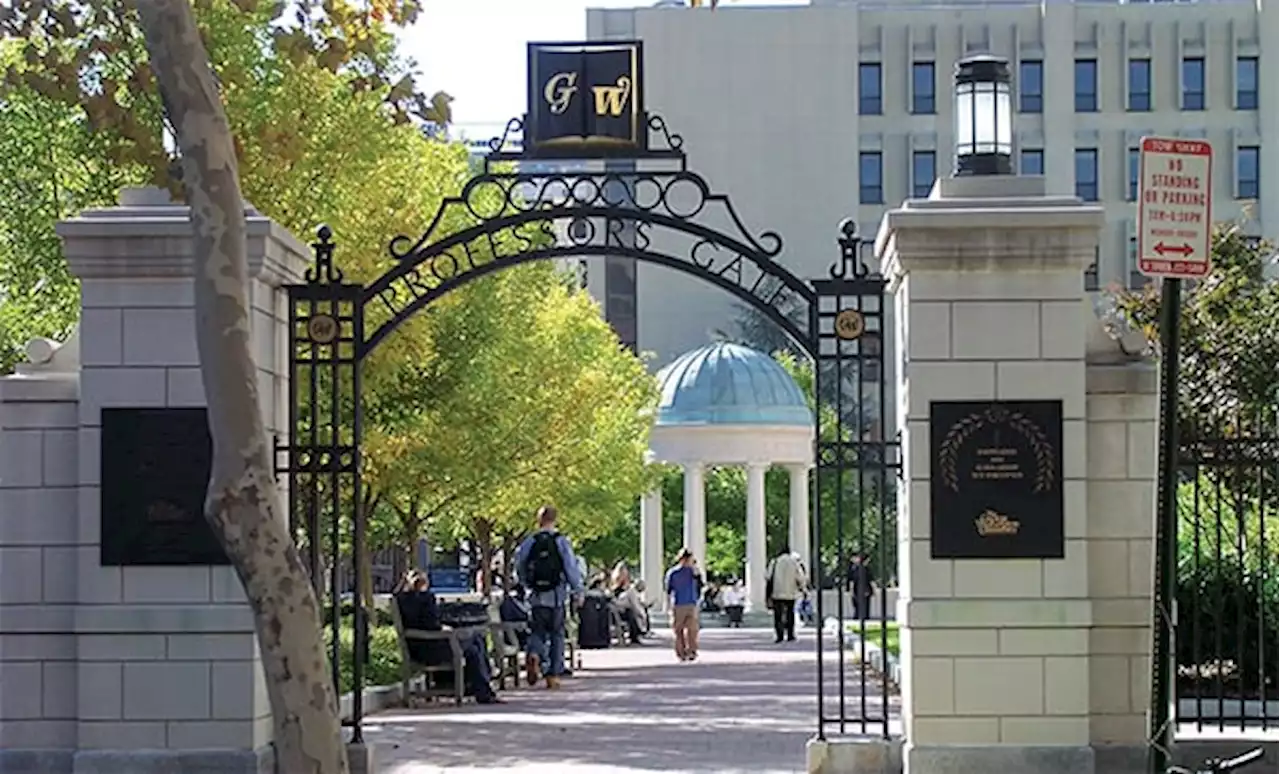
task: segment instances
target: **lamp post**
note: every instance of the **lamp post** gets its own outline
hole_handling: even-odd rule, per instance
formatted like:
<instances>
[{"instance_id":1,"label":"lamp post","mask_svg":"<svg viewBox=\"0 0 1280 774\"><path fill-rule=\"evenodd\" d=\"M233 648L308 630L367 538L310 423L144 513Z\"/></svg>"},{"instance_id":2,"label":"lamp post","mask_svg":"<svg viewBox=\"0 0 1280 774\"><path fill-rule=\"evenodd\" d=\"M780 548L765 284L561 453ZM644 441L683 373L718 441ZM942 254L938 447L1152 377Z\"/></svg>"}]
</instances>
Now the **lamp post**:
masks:
<instances>
[{"instance_id":1,"label":"lamp post","mask_svg":"<svg viewBox=\"0 0 1280 774\"><path fill-rule=\"evenodd\" d=\"M955 98L956 176L1012 175L1012 125L1011 78L1008 61L1000 57L985 54L968 57L957 62L955 70Z\"/></svg>"}]
</instances>

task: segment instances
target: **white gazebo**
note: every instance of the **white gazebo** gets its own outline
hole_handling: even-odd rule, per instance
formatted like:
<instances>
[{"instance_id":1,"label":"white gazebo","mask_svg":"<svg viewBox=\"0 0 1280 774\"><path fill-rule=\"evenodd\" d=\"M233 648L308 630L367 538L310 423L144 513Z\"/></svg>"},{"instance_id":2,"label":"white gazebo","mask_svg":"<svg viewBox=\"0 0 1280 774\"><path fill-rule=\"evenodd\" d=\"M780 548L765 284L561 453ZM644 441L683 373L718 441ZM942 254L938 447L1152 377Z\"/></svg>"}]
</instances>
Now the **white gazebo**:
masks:
<instances>
[{"instance_id":1,"label":"white gazebo","mask_svg":"<svg viewBox=\"0 0 1280 774\"><path fill-rule=\"evenodd\" d=\"M769 355L741 345L719 342L683 354L657 373L661 394L650 446L654 460L682 466L684 477L683 542L702 563L706 560L705 470L711 466L742 465L747 472L746 530L747 534L746 583L750 609L763 610L765 601L766 537L765 473L772 465L784 465L790 472L790 509L789 548L804 558L809 555L809 471L814 461L814 421L804 395L790 375ZM641 567L651 602L663 597L659 580L673 559L663 547L661 491L653 491L643 498L641 509Z\"/></svg>"}]
</instances>

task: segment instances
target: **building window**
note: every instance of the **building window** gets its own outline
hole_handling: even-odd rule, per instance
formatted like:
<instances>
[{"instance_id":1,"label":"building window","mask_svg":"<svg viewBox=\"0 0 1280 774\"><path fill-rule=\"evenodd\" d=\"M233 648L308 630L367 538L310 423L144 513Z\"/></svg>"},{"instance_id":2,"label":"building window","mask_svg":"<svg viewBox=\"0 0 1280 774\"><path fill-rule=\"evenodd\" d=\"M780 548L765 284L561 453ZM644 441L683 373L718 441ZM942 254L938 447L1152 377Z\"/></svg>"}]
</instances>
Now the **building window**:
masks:
<instances>
[{"instance_id":1,"label":"building window","mask_svg":"<svg viewBox=\"0 0 1280 774\"><path fill-rule=\"evenodd\" d=\"M861 152L859 159L859 201L863 204L878 204L883 203L882 170L882 160L880 152Z\"/></svg>"},{"instance_id":2,"label":"building window","mask_svg":"<svg viewBox=\"0 0 1280 774\"><path fill-rule=\"evenodd\" d=\"M1097 62L1093 59L1077 59L1074 66L1075 112L1098 112L1098 95Z\"/></svg>"},{"instance_id":3,"label":"building window","mask_svg":"<svg viewBox=\"0 0 1280 774\"><path fill-rule=\"evenodd\" d=\"M1133 111L1151 111L1151 63L1149 59L1130 59L1128 67L1128 110Z\"/></svg>"},{"instance_id":4,"label":"building window","mask_svg":"<svg viewBox=\"0 0 1280 774\"><path fill-rule=\"evenodd\" d=\"M1140 152L1138 148L1128 148L1128 178L1127 197L1129 201L1136 201L1138 197L1140 166Z\"/></svg>"},{"instance_id":5,"label":"building window","mask_svg":"<svg viewBox=\"0 0 1280 774\"><path fill-rule=\"evenodd\" d=\"M936 155L934 151L914 151L912 157L912 190L914 198L926 198L930 195L936 176Z\"/></svg>"},{"instance_id":6,"label":"building window","mask_svg":"<svg viewBox=\"0 0 1280 774\"><path fill-rule=\"evenodd\" d=\"M1256 110L1258 106L1258 57L1253 56L1249 57L1238 57L1236 61L1236 108L1242 110Z\"/></svg>"},{"instance_id":7,"label":"building window","mask_svg":"<svg viewBox=\"0 0 1280 774\"><path fill-rule=\"evenodd\" d=\"M1020 174L1030 176L1042 176L1044 173L1044 151L1041 149L1023 149L1020 153Z\"/></svg>"},{"instance_id":8,"label":"building window","mask_svg":"<svg viewBox=\"0 0 1280 774\"><path fill-rule=\"evenodd\" d=\"M1129 236L1127 244L1127 263L1128 289L1139 289L1145 287L1148 282L1146 276L1139 271L1138 264L1138 249L1136 236Z\"/></svg>"},{"instance_id":9,"label":"building window","mask_svg":"<svg viewBox=\"0 0 1280 774\"><path fill-rule=\"evenodd\" d=\"M1039 60L1025 60L1019 63L1019 78L1018 82L1019 98L1019 111L1026 113L1041 113L1043 109L1043 62Z\"/></svg>"},{"instance_id":10,"label":"building window","mask_svg":"<svg viewBox=\"0 0 1280 774\"><path fill-rule=\"evenodd\" d=\"M1098 201L1098 161L1096 149L1075 149L1075 188L1076 196L1086 201Z\"/></svg>"},{"instance_id":11,"label":"building window","mask_svg":"<svg viewBox=\"0 0 1280 774\"><path fill-rule=\"evenodd\" d=\"M912 68L912 114L935 114L935 68L933 62L915 62Z\"/></svg>"},{"instance_id":12,"label":"building window","mask_svg":"<svg viewBox=\"0 0 1280 774\"><path fill-rule=\"evenodd\" d=\"M1205 64L1203 58L1183 58L1182 63L1182 110L1205 110Z\"/></svg>"},{"instance_id":13,"label":"building window","mask_svg":"<svg viewBox=\"0 0 1280 774\"><path fill-rule=\"evenodd\" d=\"M882 111L882 96L881 65L877 63L861 63L859 67L859 113L863 115L880 115Z\"/></svg>"},{"instance_id":14,"label":"building window","mask_svg":"<svg viewBox=\"0 0 1280 774\"><path fill-rule=\"evenodd\" d=\"M1260 162L1260 146L1242 146L1236 149L1236 197L1240 199L1257 199L1259 194Z\"/></svg>"},{"instance_id":15,"label":"building window","mask_svg":"<svg viewBox=\"0 0 1280 774\"><path fill-rule=\"evenodd\" d=\"M1084 277L1084 290L1087 292L1099 291L1098 272L1101 252L1099 247L1095 247L1095 257L1093 263L1085 270Z\"/></svg>"}]
</instances>

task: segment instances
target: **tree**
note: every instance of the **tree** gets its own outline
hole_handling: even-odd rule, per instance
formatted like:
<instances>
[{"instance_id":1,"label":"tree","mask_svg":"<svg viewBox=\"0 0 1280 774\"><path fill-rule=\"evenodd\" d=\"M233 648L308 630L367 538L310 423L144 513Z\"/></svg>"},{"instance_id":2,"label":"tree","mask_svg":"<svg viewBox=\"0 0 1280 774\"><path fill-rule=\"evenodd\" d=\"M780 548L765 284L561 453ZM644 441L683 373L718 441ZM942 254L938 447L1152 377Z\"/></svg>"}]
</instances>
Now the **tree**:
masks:
<instances>
[{"instance_id":1,"label":"tree","mask_svg":"<svg viewBox=\"0 0 1280 774\"><path fill-rule=\"evenodd\" d=\"M281 506L273 475L272 452L258 407L256 368L251 355L245 217L238 176L235 147L210 64L188 4L143 0L138 3L144 38L183 160L183 177L192 213L197 340L213 445L213 460L206 515L243 583L252 610L272 709L276 763L281 770L303 774L344 774L348 768L341 736L335 689L328 676L320 629L319 605Z\"/></svg>"},{"instance_id":2,"label":"tree","mask_svg":"<svg viewBox=\"0 0 1280 774\"><path fill-rule=\"evenodd\" d=\"M1213 268L1207 277L1184 288L1181 316L1178 411L1180 433L1183 438L1233 437L1247 431L1276 427L1277 390L1280 383L1275 365L1280 352L1277 327L1280 291L1275 280L1266 276L1265 268L1276 252L1272 243L1247 237L1236 223L1221 223L1213 230L1212 241ZM1112 305L1103 321L1117 339L1129 330L1141 331L1150 353L1158 353L1160 289L1154 282L1139 290L1112 288L1108 294Z\"/></svg>"},{"instance_id":3,"label":"tree","mask_svg":"<svg viewBox=\"0 0 1280 774\"><path fill-rule=\"evenodd\" d=\"M355 275L370 276L388 260L384 247L390 235L421 230L446 190L457 187L457 172L440 174L450 155L459 158L464 175L466 150L428 141L413 121L448 123L450 97L442 92L428 97L412 90L412 64L397 54L393 27L416 19L417 3L412 0L297 0L277 4L252 0L198 0L194 13L230 122L246 198L295 234L308 235L320 223L329 223L343 246L342 261ZM85 208L112 204L120 186L150 183L181 193L165 141L166 124L135 13L129 3L79 3L68 0L20 0L0 8L0 64L4 69L0 100L6 119L0 127L0 185L3 201L23 204L0 211L0 279L9 292L0 321L0 374L11 369L28 337L63 337L76 319L78 285L65 269L54 227L57 220Z\"/></svg>"},{"instance_id":4,"label":"tree","mask_svg":"<svg viewBox=\"0 0 1280 774\"><path fill-rule=\"evenodd\" d=\"M400 439L384 486L412 487L390 496L401 528L397 540L411 544L430 525L434 534L450 542L469 538L478 544L486 567L491 550L514 541L529 528L532 512L545 501L559 505L564 528L580 538L598 535L626 514L631 501L646 488L649 476L644 460L657 388L641 361L622 348L589 296L566 285L549 262L510 268L473 282L449 295L459 299L423 315L429 341L452 342L386 373L377 402L396 406L409 417L396 433Z\"/></svg>"}]
</instances>

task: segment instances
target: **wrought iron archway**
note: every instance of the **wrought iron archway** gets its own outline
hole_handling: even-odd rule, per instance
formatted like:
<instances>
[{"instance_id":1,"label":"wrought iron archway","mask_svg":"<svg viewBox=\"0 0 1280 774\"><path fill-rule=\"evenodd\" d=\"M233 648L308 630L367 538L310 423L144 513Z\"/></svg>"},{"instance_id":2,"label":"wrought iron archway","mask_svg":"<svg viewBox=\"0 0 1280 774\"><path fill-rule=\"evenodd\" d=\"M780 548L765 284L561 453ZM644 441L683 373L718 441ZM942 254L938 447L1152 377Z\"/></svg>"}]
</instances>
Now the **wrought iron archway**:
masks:
<instances>
[{"instance_id":1,"label":"wrought iron archway","mask_svg":"<svg viewBox=\"0 0 1280 774\"><path fill-rule=\"evenodd\" d=\"M330 656L335 687L341 671L340 628L348 617L356 634L350 723L355 741L362 739L364 660L368 641L362 572L353 572L350 613L344 613L340 548L349 541L354 558L363 555L367 529L361 478L362 363L399 325L449 292L487 274L534 260L611 255L666 266L720 287L780 326L814 362L818 395L835 404L835 412L815 411L815 475L812 482L812 575L843 586L849 553L874 543L880 568L890 567L892 500L898 466L897 441L888 437L886 357L881 344L886 335L885 282L863 259L864 243L851 220L841 224L840 255L824 278L805 282L774 259L782 253L782 238L774 232L750 233L726 195L714 192L704 178L688 169L681 136L670 133L660 117L646 116L646 126L660 142L639 156L654 168L599 171L568 163L554 171L507 170L500 165L526 158L508 149L508 135L523 127L517 118L492 142L482 171L466 183L458 196L446 198L421 237L396 236L387 246L393 264L368 285L348 282L335 260L334 234L322 226L312 246L316 260L302 284L289 286L289 440L277 446L277 472L287 475L292 529L305 548L313 583L325 604L332 638ZM818 640L819 734L832 726L889 736L889 685L873 690L861 679L856 696L847 692L845 649L837 648L837 685L829 686L821 635ZM845 630L844 596L838 596L836 619L840 632ZM824 534L823 522L833 514L835 535ZM884 620L887 603L882 582L879 620ZM817 608L819 622L828 614L820 593ZM832 504L823 500L826 491L835 492Z\"/></svg>"}]
</instances>

